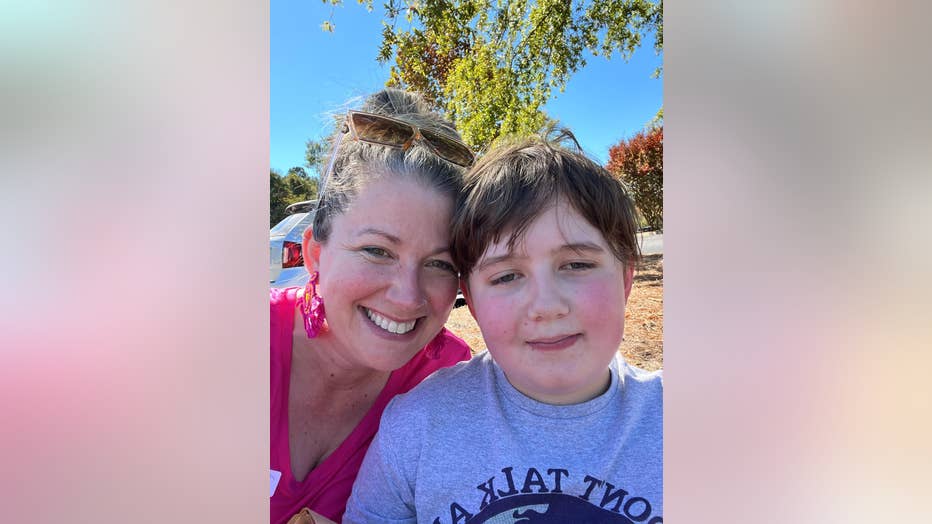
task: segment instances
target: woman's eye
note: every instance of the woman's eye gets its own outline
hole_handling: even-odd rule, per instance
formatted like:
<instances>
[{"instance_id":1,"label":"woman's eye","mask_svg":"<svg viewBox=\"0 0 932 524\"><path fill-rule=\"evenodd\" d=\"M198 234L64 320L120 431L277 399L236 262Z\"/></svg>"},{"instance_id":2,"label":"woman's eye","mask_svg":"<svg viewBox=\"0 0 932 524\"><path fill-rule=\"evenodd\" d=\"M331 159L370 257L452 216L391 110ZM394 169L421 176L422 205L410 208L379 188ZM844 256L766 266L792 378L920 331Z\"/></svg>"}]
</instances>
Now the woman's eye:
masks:
<instances>
[{"instance_id":1,"label":"woman's eye","mask_svg":"<svg viewBox=\"0 0 932 524\"><path fill-rule=\"evenodd\" d=\"M428 267L434 267L454 274L458 274L458 272L452 263L448 262L444 260L433 260L428 263Z\"/></svg>"},{"instance_id":2,"label":"woman's eye","mask_svg":"<svg viewBox=\"0 0 932 524\"><path fill-rule=\"evenodd\" d=\"M362 248L362 251L371 256L378 258L386 258L390 256L389 252L381 248L369 246Z\"/></svg>"},{"instance_id":3,"label":"woman's eye","mask_svg":"<svg viewBox=\"0 0 932 524\"><path fill-rule=\"evenodd\" d=\"M506 273L508 274L501 275L491 280L490 284L494 286L497 285L509 283L515 280L518 276L514 273Z\"/></svg>"}]
</instances>

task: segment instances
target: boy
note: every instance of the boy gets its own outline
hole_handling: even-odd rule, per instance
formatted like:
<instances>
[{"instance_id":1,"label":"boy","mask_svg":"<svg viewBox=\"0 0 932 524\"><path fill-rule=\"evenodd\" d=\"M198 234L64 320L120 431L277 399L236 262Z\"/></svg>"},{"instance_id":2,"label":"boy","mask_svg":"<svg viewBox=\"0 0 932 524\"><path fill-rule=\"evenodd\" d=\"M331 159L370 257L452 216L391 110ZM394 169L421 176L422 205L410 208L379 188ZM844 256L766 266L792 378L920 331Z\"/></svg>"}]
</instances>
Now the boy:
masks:
<instances>
[{"instance_id":1,"label":"boy","mask_svg":"<svg viewBox=\"0 0 932 524\"><path fill-rule=\"evenodd\" d=\"M467 175L466 190L454 218L453 255L460 270L466 300L489 349L467 362L437 372L412 391L393 400L383 415L380 429L366 457L351 496L343 522L483 523L487 522L662 523L662 373L647 373L627 365L616 351L623 337L624 310L639 255L633 209L620 181L580 153L537 138L491 150Z\"/></svg>"}]
</instances>

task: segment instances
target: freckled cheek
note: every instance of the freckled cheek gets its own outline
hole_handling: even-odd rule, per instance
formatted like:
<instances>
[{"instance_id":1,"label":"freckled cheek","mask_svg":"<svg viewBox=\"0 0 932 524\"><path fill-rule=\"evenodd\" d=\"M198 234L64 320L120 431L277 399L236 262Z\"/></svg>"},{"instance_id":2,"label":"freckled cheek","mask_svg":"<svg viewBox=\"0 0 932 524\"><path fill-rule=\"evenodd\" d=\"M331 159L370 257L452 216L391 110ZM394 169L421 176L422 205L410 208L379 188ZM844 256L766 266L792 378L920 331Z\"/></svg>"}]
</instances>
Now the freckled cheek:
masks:
<instances>
[{"instance_id":1,"label":"freckled cheek","mask_svg":"<svg viewBox=\"0 0 932 524\"><path fill-rule=\"evenodd\" d=\"M599 281L592 284L578 288L575 295L576 314L580 320L590 325L604 325L606 321L614 320L611 317L618 317L618 322L624 323L624 301L623 286L613 282L607 281L603 282Z\"/></svg>"},{"instance_id":2,"label":"freckled cheek","mask_svg":"<svg viewBox=\"0 0 932 524\"><path fill-rule=\"evenodd\" d=\"M475 304L477 319L481 331L487 343L491 342L509 340L523 320L510 300L490 298L482 298L480 304Z\"/></svg>"},{"instance_id":3,"label":"freckled cheek","mask_svg":"<svg viewBox=\"0 0 932 524\"><path fill-rule=\"evenodd\" d=\"M325 297L336 295L348 297L358 297L367 295L383 286L387 279L385 271L380 268L369 265L348 263L339 270L335 267L325 275L321 272L321 295Z\"/></svg>"}]
</instances>

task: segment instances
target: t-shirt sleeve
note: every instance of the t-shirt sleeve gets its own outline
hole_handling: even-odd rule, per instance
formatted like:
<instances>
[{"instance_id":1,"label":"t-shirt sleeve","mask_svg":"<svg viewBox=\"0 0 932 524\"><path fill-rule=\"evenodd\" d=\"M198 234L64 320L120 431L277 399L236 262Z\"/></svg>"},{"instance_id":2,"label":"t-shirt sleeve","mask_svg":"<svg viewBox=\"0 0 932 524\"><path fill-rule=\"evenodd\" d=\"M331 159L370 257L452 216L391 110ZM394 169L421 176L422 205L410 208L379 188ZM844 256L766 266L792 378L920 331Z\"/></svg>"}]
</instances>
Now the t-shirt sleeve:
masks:
<instances>
[{"instance_id":1,"label":"t-shirt sleeve","mask_svg":"<svg viewBox=\"0 0 932 524\"><path fill-rule=\"evenodd\" d=\"M397 429L408 426L398 420L397 399L393 399L384 412L379 430L367 452L352 490L342 522L346 524L393 523L416 523L414 493L414 466L416 458L399 456L415 450L413 436L418 434L408 427L407 436Z\"/></svg>"}]
</instances>

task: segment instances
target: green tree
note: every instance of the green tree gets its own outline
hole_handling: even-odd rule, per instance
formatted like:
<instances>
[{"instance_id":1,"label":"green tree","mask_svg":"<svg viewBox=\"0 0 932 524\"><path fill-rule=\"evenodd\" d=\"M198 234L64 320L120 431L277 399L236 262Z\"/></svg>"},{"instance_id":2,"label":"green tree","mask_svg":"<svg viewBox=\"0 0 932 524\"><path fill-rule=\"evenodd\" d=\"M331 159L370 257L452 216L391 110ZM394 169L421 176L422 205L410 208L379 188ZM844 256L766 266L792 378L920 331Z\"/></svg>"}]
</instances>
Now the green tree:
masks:
<instances>
[{"instance_id":1,"label":"green tree","mask_svg":"<svg viewBox=\"0 0 932 524\"><path fill-rule=\"evenodd\" d=\"M304 180L308 180L310 179L307 173L304 168L299 166L296 166L289 169L287 175L295 174L299 178Z\"/></svg>"},{"instance_id":2,"label":"green tree","mask_svg":"<svg viewBox=\"0 0 932 524\"><path fill-rule=\"evenodd\" d=\"M293 203L317 198L317 179L309 176L303 167L292 167L284 177L276 169L270 169L270 228L286 217L285 207Z\"/></svg>"},{"instance_id":3,"label":"green tree","mask_svg":"<svg viewBox=\"0 0 932 524\"><path fill-rule=\"evenodd\" d=\"M325 163L327 151L327 147L324 140L309 140L306 142L305 161L305 167L314 171L318 179L322 176L326 167Z\"/></svg>"},{"instance_id":4,"label":"green tree","mask_svg":"<svg viewBox=\"0 0 932 524\"><path fill-rule=\"evenodd\" d=\"M641 44L642 36L654 31L654 48L659 55L663 47L662 1L636 0L536 0L386 0L384 26L378 60L384 62L394 59L388 84L418 91L455 121L465 140L477 150L485 148L499 135L534 133L548 125L548 118L541 109L555 89L562 91L571 75L586 64L587 56L602 55L609 59L616 52L626 61ZM408 21L406 28L399 27L400 16ZM329 21L324 24L325 30L334 30L334 24ZM371 10L372 0L358 0ZM343 0L322 0L339 6Z\"/></svg>"},{"instance_id":5,"label":"green tree","mask_svg":"<svg viewBox=\"0 0 932 524\"><path fill-rule=\"evenodd\" d=\"M287 184L276 170L272 169L270 171L270 228L279 222L286 216L285 209L293 200L293 196Z\"/></svg>"},{"instance_id":6,"label":"green tree","mask_svg":"<svg viewBox=\"0 0 932 524\"><path fill-rule=\"evenodd\" d=\"M292 167L283 179L284 183L287 185L291 195L290 203L308 200L312 200L317 198L317 180L308 176L303 167Z\"/></svg>"},{"instance_id":7,"label":"green tree","mask_svg":"<svg viewBox=\"0 0 932 524\"><path fill-rule=\"evenodd\" d=\"M312 171L314 174L308 178L313 188L313 198L316 199L319 193L320 183L325 171L328 150L326 141L325 139L317 140L310 139L306 141L305 160L304 166Z\"/></svg>"},{"instance_id":8,"label":"green tree","mask_svg":"<svg viewBox=\"0 0 932 524\"><path fill-rule=\"evenodd\" d=\"M655 116L647 125L648 128L655 128L663 126L663 107L661 107Z\"/></svg>"}]
</instances>

